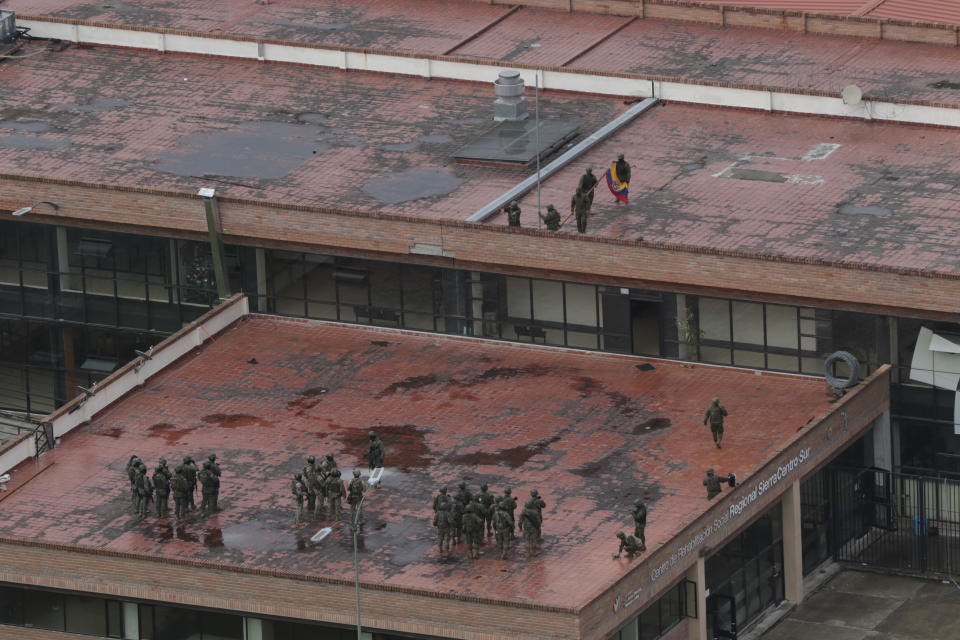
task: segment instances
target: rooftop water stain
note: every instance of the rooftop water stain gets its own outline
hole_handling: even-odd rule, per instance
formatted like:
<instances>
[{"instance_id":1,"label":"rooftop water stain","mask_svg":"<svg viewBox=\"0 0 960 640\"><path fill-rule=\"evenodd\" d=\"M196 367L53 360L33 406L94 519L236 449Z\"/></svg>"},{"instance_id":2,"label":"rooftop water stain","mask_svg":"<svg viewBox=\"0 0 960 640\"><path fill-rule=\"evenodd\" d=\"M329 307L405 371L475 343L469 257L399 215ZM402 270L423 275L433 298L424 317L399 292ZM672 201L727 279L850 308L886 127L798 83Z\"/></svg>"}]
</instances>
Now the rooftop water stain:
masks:
<instances>
[{"instance_id":1,"label":"rooftop water stain","mask_svg":"<svg viewBox=\"0 0 960 640\"><path fill-rule=\"evenodd\" d=\"M407 471L417 468L424 468L433 464L435 458L426 441L426 435L430 432L429 428L414 424L388 425L377 424L364 428L344 429L345 433L341 437L342 442L350 449L365 452L369 441L368 435L370 431L377 433L383 441L386 448L385 465ZM331 425L332 428L343 429L340 425Z\"/></svg>"},{"instance_id":2,"label":"rooftop water stain","mask_svg":"<svg viewBox=\"0 0 960 640\"><path fill-rule=\"evenodd\" d=\"M203 422L212 424L216 424L224 428L234 428L251 425L270 426L273 424L258 417L246 414L210 414L202 418Z\"/></svg>"},{"instance_id":3,"label":"rooftop water stain","mask_svg":"<svg viewBox=\"0 0 960 640\"><path fill-rule=\"evenodd\" d=\"M0 147L20 149L56 149L70 147L73 143L68 139L51 139L39 137L20 135L10 135L8 136L0 136Z\"/></svg>"},{"instance_id":4,"label":"rooftop water stain","mask_svg":"<svg viewBox=\"0 0 960 640\"><path fill-rule=\"evenodd\" d=\"M168 423L157 423L147 428L147 437L163 437L168 445L172 445L176 443L185 435L192 431L194 427L179 428L172 424Z\"/></svg>"},{"instance_id":5,"label":"rooftop water stain","mask_svg":"<svg viewBox=\"0 0 960 640\"><path fill-rule=\"evenodd\" d=\"M321 130L315 126L264 121L242 122L232 129L187 135L181 138L179 151L160 153L156 169L182 176L194 176L215 175L269 179L282 178L314 155L326 151L330 146L322 138Z\"/></svg>"},{"instance_id":6,"label":"rooftop water stain","mask_svg":"<svg viewBox=\"0 0 960 640\"><path fill-rule=\"evenodd\" d=\"M51 109L57 111L65 111L87 113L97 113L110 111L118 107L127 106L133 104L131 101L119 99L105 98L96 98L91 103L83 105L72 103L64 103L51 105Z\"/></svg>"},{"instance_id":7,"label":"rooftop water stain","mask_svg":"<svg viewBox=\"0 0 960 640\"><path fill-rule=\"evenodd\" d=\"M518 468L535 456L546 451L550 445L560 440L562 436L553 436L553 437L530 444L492 452L479 452L457 456L450 461L457 464L478 465L507 465L513 468Z\"/></svg>"},{"instance_id":8,"label":"rooftop water stain","mask_svg":"<svg viewBox=\"0 0 960 640\"><path fill-rule=\"evenodd\" d=\"M219 548L224 546L223 534L221 529L217 528L213 528L205 532L203 538L203 545L209 548Z\"/></svg>"},{"instance_id":9,"label":"rooftop water stain","mask_svg":"<svg viewBox=\"0 0 960 640\"><path fill-rule=\"evenodd\" d=\"M437 383L437 376L433 374L424 376L413 376L390 384L375 396L379 398L396 393L398 391L404 391L418 389Z\"/></svg>"},{"instance_id":10,"label":"rooftop water stain","mask_svg":"<svg viewBox=\"0 0 960 640\"><path fill-rule=\"evenodd\" d=\"M373 178L366 183L362 189L364 193L386 204L396 204L417 199L447 194L458 188L465 181L445 169L433 168L418 168L394 173L383 174Z\"/></svg>"},{"instance_id":11,"label":"rooftop water stain","mask_svg":"<svg viewBox=\"0 0 960 640\"><path fill-rule=\"evenodd\" d=\"M36 133L43 132L50 129L50 125L43 122L24 122L12 120L0 120L0 128L7 129L11 129Z\"/></svg>"}]
</instances>

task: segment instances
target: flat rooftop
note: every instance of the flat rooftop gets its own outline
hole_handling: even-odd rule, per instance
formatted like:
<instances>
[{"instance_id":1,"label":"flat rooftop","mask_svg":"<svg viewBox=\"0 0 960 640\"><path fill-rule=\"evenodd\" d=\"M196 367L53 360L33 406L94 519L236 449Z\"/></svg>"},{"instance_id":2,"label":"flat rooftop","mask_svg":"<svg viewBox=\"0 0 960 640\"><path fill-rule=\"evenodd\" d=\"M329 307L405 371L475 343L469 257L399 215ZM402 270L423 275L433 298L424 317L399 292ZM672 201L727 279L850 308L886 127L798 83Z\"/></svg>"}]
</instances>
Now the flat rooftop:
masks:
<instances>
[{"instance_id":1,"label":"flat rooftop","mask_svg":"<svg viewBox=\"0 0 960 640\"><path fill-rule=\"evenodd\" d=\"M960 48L839 36L810 35L786 30L732 28L706 24L575 13L530 7L514 7L461 0L291 0L266 4L239 4L234 0L188 0L171 4L138 0L110 3L81 0L6 0L5 8L31 15L82 20L101 23L250 36L334 46L346 46L434 55L451 55L607 73L623 72L760 86L778 89L839 93L846 85L857 84L870 96L894 101L911 100L960 106ZM869 16L918 20L960 21L960 10L946 0L939 3L888 0L873 9ZM801 0L797 2L761 1L732 3L848 14L864 5L863 0Z\"/></svg>"},{"instance_id":2,"label":"flat rooftop","mask_svg":"<svg viewBox=\"0 0 960 640\"><path fill-rule=\"evenodd\" d=\"M73 48L0 64L0 82L10 90L0 114L0 173L172 190L193 194L199 186L216 186L220 195L461 222L528 176L530 170L456 164L451 157L460 147L492 128L492 86L474 83L399 77L287 65L104 48ZM607 163L623 151L633 166L630 205L618 206L601 182L587 233L601 237L652 242L960 274L960 252L954 240L960 232L960 161L955 154L956 130L666 103L650 110L543 183L541 198L566 213L579 175L590 165L600 178ZM545 91L541 100L543 118L577 122L583 135L592 132L627 108L620 99ZM534 191L523 202L522 224L537 227ZM576 233L572 220L560 233ZM502 216L489 219L489 224L505 224Z\"/></svg>"},{"instance_id":3,"label":"flat rooftop","mask_svg":"<svg viewBox=\"0 0 960 640\"><path fill-rule=\"evenodd\" d=\"M710 508L701 481L707 466L745 479L796 441L831 410L821 380L792 376L356 326L252 316L220 333L63 438L62 445L42 458L47 467L35 476L32 461L15 470L10 492L0 498L0 535L152 556L210 561L224 565L352 580L352 555L349 535L341 529L317 545L308 540L322 524L295 527L288 480L310 454L334 453L345 475L362 462L368 430L380 432L388 452L383 488L370 491L360 557L363 583L559 607L583 606L632 569L641 570L643 561ZM474 490L485 481L497 495L509 484L523 500L536 487L546 500L543 549L533 559L526 558L519 539L510 559L500 562L488 542L479 561L468 561L464 545L455 548L452 561L439 562L432 522L432 499L441 485L454 488L463 480ZM185 523L132 516L124 466L131 454L138 454L152 468L160 457L204 456L215 451L223 470L220 514L209 518L192 517ZM648 504L647 555L634 560L612 560L618 530L629 529L631 504L645 494ZM723 449L716 449L701 418L712 396L720 396L729 413Z\"/></svg>"}]
</instances>

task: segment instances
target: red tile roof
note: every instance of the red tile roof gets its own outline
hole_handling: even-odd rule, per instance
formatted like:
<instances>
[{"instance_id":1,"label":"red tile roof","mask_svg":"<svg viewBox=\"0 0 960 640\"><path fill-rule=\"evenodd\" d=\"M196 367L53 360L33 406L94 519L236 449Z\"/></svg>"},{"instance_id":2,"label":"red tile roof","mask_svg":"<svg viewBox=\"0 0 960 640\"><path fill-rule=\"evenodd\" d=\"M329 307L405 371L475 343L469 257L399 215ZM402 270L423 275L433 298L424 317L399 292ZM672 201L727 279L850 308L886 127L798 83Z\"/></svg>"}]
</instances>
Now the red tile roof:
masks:
<instances>
[{"instance_id":1,"label":"red tile roof","mask_svg":"<svg viewBox=\"0 0 960 640\"><path fill-rule=\"evenodd\" d=\"M651 553L709 507L701 482L705 467L736 473L743 479L799 436L798 429L829 408L820 380L656 361L649 372L634 368L642 359L433 335L255 316L232 327L64 437L62 446L43 457L46 469L0 499L0 534L153 556L204 559L232 565L351 579L351 547L340 531L316 546L308 540L323 523L293 527L289 480L308 454L334 453L342 470L362 467L367 431L378 430L387 445L387 467L383 489L370 492L361 557L363 582L565 607L586 603L640 561L612 560L616 531L629 527L629 506L645 492L650 510L647 541ZM462 479L474 490L484 481L498 494L509 484L523 500L536 487L546 501L543 551L532 560L516 549L509 561L496 560L488 542L478 563L468 562L463 546L455 548L453 563L438 563L431 523L431 500L440 485L455 486ZM152 468L161 455L174 463L187 453L198 458L215 451L223 471L220 515L191 518L185 523L132 516L124 464L136 453ZM723 449L716 449L702 420L705 408L717 394L730 412ZM33 462L14 470L14 483L33 474Z\"/></svg>"},{"instance_id":2,"label":"red tile roof","mask_svg":"<svg viewBox=\"0 0 960 640\"><path fill-rule=\"evenodd\" d=\"M956 24L960 24L960 4L955 0L883 0L878 6L865 14L872 17L877 17L916 21L937 22Z\"/></svg>"}]
</instances>

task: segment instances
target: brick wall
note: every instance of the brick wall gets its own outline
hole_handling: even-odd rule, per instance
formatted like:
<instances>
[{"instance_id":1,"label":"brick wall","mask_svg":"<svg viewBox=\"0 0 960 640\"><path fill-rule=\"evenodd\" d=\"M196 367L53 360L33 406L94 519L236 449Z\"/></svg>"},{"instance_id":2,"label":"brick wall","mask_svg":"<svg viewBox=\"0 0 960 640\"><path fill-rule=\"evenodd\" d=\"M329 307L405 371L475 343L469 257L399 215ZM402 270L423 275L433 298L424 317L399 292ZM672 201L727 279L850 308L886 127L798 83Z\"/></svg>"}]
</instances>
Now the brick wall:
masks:
<instances>
[{"instance_id":1,"label":"brick wall","mask_svg":"<svg viewBox=\"0 0 960 640\"><path fill-rule=\"evenodd\" d=\"M413 243L440 245L454 257L438 262L452 267L505 272L519 271L583 281L581 274L636 286L674 290L689 288L781 300L804 297L847 308L871 304L901 315L948 315L960 312L960 276L853 264L759 256L731 251L687 248L677 246L555 234L551 232L328 209L292 206L282 207L254 200L220 199L220 210L226 242L248 243L293 242L320 253L333 249L406 262ZM84 226L92 224L108 225L113 229L169 235L172 228L203 240L206 228L201 198L185 194L63 181L46 181L7 177L0 186L0 208L14 208L17 203L49 199L62 205L58 212L31 216L31 221Z\"/></svg>"},{"instance_id":2,"label":"brick wall","mask_svg":"<svg viewBox=\"0 0 960 640\"><path fill-rule=\"evenodd\" d=\"M933 23L894 21L883 18L821 14L808 14L804 12L748 7L742 7L669 0L473 0L490 4L503 4L542 7L567 11L653 18L755 28L781 29L815 34L842 35L958 46L958 26Z\"/></svg>"},{"instance_id":3,"label":"brick wall","mask_svg":"<svg viewBox=\"0 0 960 640\"><path fill-rule=\"evenodd\" d=\"M45 545L0 538L0 581L111 596L233 611L253 615L267 615L348 625L354 624L354 588L352 582L323 581L315 576L283 576L260 570L230 570L212 563L141 557L92 549L80 551L61 545ZM469 640L558 640L580 638L575 613L523 605L514 605L383 588L363 586L362 597L362 625L381 629Z\"/></svg>"}]
</instances>

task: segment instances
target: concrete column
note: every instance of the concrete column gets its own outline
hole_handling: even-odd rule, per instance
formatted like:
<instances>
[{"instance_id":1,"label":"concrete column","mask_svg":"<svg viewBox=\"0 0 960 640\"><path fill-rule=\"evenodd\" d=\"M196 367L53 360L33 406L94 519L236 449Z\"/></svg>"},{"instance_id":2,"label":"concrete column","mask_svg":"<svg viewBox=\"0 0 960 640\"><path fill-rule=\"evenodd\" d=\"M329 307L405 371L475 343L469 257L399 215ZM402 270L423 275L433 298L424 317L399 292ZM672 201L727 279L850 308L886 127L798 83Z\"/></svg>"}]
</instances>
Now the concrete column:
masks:
<instances>
[{"instance_id":1,"label":"concrete column","mask_svg":"<svg viewBox=\"0 0 960 640\"><path fill-rule=\"evenodd\" d=\"M795 480L783 495L782 502L783 560L783 572L785 588L785 599L790 602L797 603L802 602L804 595L803 576L801 505L800 480Z\"/></svg>"},{"instance_id":2,"label":"concrete column","mask_svg":"<svg viewBox=\"0 0 960 640\"><path fill-rule=\"evenodd\" d=\"M257 299L256 310L261 313L267 312L267 275L265 249L259 247L255 249L256 276L257 282Z\"/></svg>"},{"instance_id":3,"label":"concrete column","mask_svg":"<svg viewBox=\"0 0 960 640\"><path fill-rule=\"evenodd\" d=\"M705 558L701 556L697 558L697 563L687 571L686 579L696 583L696 593L695 602L697 615L696 619L689 621L689 640L708 640L707 631L707 611L705 585Z\"/></svg>"},{"instance_id":4,"label":"concrete column","mask_svg":"<svg viewBox=\"0 0 960 640\"><path fill-rule=\"evenodd\" d=\"M56 233L57 261L60 282L60 290L69 289L73 289L72 283L72 279L70 274L69 251L67 235L67 228L60 226L56 226Z\"/></svg>"},{"instance_id":5,"label":"concrete column","mask_svg":"<svg viewBox=\"0 0 960 640\"><path fill-rule=\"evenodd\" d=\"M873 462L873 466L890 471L892 467L893 460L892 443L891 418L889 408L875 420L872 430Z\"/></svg>"}]
</instances>

